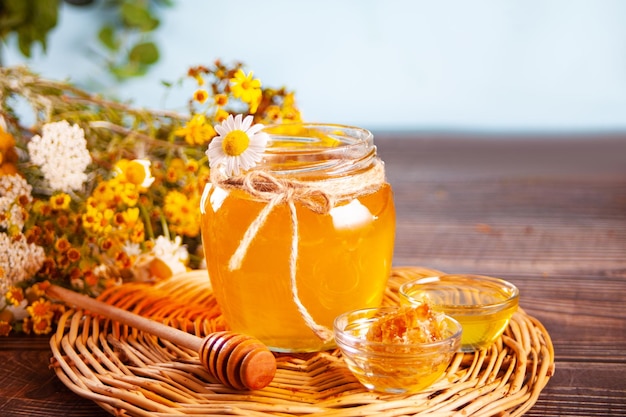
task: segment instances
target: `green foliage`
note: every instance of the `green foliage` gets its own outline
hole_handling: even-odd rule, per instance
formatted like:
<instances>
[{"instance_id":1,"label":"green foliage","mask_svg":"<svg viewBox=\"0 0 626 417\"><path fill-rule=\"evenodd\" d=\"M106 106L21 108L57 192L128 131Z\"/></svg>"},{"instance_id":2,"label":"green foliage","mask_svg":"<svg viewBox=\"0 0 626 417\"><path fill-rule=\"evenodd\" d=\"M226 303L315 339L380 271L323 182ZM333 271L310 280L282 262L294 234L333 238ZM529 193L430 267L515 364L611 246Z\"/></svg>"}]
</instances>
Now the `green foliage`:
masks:
<instances>
[{"instance_id":1,"label":"green foliage","mask_svg":"<svg viewBox=\"0 0 626 417\"><path fill-rule=\"evenodd\" d=\"M113 13L100 13L102 26L98 33L98 39L105 51L103 60L110 73L119 81L143 75L159 60L160 55L158 46L151 38L152 32L157 29L160 23L157 13L160 6L170 7L172 3L168 0L105 0L102 8ZM31 57L32 45L39 41L45 53L48 34L57 24L58 11L61 6L61 0L0 0L0 40L6 40L12 32L17 35L20 52L26 57Z\"/></svg>"},{"instance_id":2,"label":"green foliage","mask_svg":"<svg viewBox=\"0 0 626 417\"><path fill-rule=\"evenodd\" d=\"M152 31L160 24L159 20L153 16L150 10L143 5L144 2L130 1L125 1L120 8L120 14L122 22L128 27L135 28L142 31Z\"/></svg>"},{"instance_id":3,"label":"green foliage","mask_svg":"<svg viewBox=\"0 0 626 417\"><path fill-rule=\"evenodd\" d=\"M158 47L149 36L161 23L157 16L157 8L161 5L170 6L169 2L154 0L110 0L107 4L109 8L115 10L114 19L104 24L99 33L99 39L102 45L109 51L109 55L106 59L109 70L119 81L132 77L140 76L146 73L150 66L158 62L160 56Z\"/></svg>"},{"instance_id":4,"label":"green foliage","mask_svg":"<svg viewBox=\"0 0 626 417\"><path fill-rule=\"evenodd\" d=\"M20 52L27 57L31 57L32 48L35 43L39 42L45 53L47 44L47 35L57 24L59 0L2 0L0 3L0 39L5 40L10 33L16 33Z\"/></svg>"},{"instance_id":5,"label":"green foliage","mask_svg":"<svg viewBox=\"0 0 626 417\"><path fill-rule=\"evenodd\" d=\"M120 42L116 39L115 32L115 28L111 25L106 25L101 28L99 32L98 37L101 43L110 50L114 51L120 48Z\"/></svg>"}]
</instances>

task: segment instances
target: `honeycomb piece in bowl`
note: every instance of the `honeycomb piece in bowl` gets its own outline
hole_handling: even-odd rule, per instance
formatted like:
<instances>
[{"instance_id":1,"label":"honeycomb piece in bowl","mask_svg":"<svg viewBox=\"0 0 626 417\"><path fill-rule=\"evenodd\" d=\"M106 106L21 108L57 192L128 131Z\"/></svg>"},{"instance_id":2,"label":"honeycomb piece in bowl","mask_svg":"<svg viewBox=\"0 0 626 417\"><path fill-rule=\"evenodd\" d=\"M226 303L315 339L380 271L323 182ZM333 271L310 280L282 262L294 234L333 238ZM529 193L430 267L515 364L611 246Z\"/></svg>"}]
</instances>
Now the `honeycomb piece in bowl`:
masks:
<instances>
[{"instance_id":1,"label":"honeycomb piece in bowl","mask_svg":"<svg viewBox=\"0 0 626 417\"><path fill-rule=\"evenodd\" d=\"M434 311L427 303L423 303L416 306L404 306L400 308L395 312L383 314L374 320L369 329L366 336L367 341L408 345L415 344L430 343L445 339L447 336L444 332L445 329L443 324L444 314Z\"/></svg>"}]
</instances>

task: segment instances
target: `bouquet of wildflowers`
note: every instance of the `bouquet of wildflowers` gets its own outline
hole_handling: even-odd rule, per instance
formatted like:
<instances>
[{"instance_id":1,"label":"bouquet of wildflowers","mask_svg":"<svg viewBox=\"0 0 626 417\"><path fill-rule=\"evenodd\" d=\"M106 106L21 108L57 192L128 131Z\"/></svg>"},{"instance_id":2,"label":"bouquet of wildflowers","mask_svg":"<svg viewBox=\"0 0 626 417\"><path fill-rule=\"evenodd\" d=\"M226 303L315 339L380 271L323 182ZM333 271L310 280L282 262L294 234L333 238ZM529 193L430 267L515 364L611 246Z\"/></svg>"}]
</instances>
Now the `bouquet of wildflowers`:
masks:
<instances>
[{"instance_id":1,"label":"bouquet of wildflowers","mask_svg":"<svg viewBox=\"0 0 626 417\"><path fill-rule=\"evenodd\" d=\"M207 155L208 145L217 134L215 128L234 113L250 116L255 122L269 124L300 121L292 91L265 87L238 63L227 65L217 60L213 65L192 67L176 86L188 78L195 84L185 113L143 109L88 93L68 83L43 79L24 67L0 68L0 335L7 335L12 331L41 334L50 333L63 307L46 299L45 288L52 282L96 297L105 288L128 281L160 280L185 270L204 267L200 233L200 198L210 176ZM34 120L27 127L16 109L26 104L32 111Z\"/></svg>"}]
</instances>

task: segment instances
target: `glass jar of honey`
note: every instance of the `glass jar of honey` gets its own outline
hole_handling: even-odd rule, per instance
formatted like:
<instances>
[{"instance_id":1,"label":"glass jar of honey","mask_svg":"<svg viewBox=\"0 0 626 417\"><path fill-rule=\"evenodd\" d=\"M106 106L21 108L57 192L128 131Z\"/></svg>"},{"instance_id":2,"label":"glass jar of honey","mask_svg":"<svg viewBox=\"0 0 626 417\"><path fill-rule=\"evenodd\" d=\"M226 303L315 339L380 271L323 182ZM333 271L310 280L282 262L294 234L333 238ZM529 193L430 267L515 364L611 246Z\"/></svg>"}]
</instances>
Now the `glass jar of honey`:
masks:
<instances>
[{"instance_id":1,"label":"glass jar of honey","mask_svg":"<svg viewBox=\"0 0 626 417\"><path fill-rule=\"evenodd\" d=\"M260 163L236 179L212 180L205 190L201 204L203 245L212 288L225 320L231 330L255 336L274 351L294 352L317 351L333 347L332 328L334 318L347 310L380 306L391 267L395 234L395 212L391 185L386 181L383 162L377 156L372 134L364 129L339 125L295 124L264 127L269 139Z\"/></svg>"}]
</instances>

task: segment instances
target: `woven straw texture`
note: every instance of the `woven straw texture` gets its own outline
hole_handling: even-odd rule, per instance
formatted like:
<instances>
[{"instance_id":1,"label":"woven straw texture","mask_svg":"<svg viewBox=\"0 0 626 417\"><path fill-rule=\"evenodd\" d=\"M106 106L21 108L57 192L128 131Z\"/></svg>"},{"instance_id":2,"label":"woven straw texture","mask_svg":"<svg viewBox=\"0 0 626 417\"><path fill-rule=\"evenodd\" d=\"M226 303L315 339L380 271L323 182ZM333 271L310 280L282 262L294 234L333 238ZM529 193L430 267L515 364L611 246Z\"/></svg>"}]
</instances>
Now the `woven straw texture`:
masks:
<instances>
[{"instance_id":1,"label":"woven straw texture","mask_svg":"<svg viewBox=\"0 0 626 417\"><path fill-rule=\"evenodd\" d=\"M457 353L446 373L426 391L416 394L384 394L368 391L357 382L345 365L338 350L304 354L277 354L278 370L272 383L262 390L241 392L228 389L213 380L200 364L197 353L173 345L169 342L107 320L91 316L80 311L67 311L50 342L53 354L52 366L60 380L75 393L94 401L113 415L136 416L198 416L227 415L265 416L460 416L522 415L532 407L554 371L554 353L550 337L541 323L520 309L514 316L504 335L490 348L476 353ZM206 271L192 271L152 285L136 283L123 285L101 295L101 300L152 318L203 337L226 327L212 294ZM384 300L384 304L397 304L399 285L408 280L441 273L420 267L393 268Z\"/></svg>"}]
</instances>

